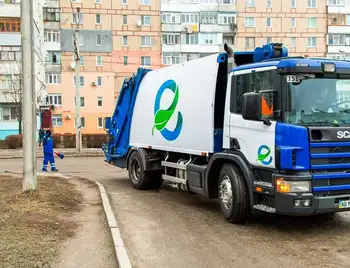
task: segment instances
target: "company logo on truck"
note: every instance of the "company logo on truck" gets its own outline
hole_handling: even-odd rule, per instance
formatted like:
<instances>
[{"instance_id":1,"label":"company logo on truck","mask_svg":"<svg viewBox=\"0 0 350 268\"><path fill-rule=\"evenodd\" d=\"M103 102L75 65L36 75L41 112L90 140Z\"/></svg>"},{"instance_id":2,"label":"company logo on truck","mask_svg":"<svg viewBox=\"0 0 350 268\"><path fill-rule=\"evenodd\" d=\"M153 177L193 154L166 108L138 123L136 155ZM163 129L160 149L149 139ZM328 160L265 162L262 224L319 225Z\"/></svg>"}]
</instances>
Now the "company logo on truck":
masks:
<instances>
[{"instance_id":1,"label":"company logo on truck","mask_svg":"<svg viewBox=\"0 0 350 268\"><path fill-rule=\"evenodd\" d=\"M265 165L269 165L271 164L273 159L271 155L270 157L271 152L270 148L266 145L262 145L258 148L257 155L258 153L257 161L260 162Z\"/></svg>"},{"instance_id":2,"label":"company logo on truck","mask_svg":"<svg viewBox=\"0 0 350 268\"><path fill-rule=\"evenodd\" d=\"M177 139L182 129L183 120L182 113L178 111L177 116L177 122L176 126L174 130L170 130L166 128L167 124L174 114L178 103L179 95L179 88L174 80L168 80L161 85L156 96L154 107L154 125L152 131L152 135L154 135L154 130L156 129L160 132L163 137L169 141L172 141ZM160 104L162 96L166 89L170 89L174 94L173 100L171 105L166 109L160 109Z\"/></svg>"}]
</instances>

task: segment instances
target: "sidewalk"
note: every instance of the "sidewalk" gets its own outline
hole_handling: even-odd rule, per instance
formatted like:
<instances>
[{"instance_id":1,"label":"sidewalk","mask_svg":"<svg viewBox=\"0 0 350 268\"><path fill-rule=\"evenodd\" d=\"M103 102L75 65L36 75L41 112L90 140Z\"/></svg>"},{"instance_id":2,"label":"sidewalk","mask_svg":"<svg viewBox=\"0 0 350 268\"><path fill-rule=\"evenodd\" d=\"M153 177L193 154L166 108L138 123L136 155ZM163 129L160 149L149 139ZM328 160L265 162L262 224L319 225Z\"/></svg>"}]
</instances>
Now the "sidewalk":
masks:
<instances>
[{"instance_id":1,"label":"sidewalk","mask_svg":"<svg viewBox=\"0 0 350 268\"><path fill-rule=\"evenodd\" d=\"M77 153L75 148L56 148L58 149L54 149L54 151L62 153L67 157L99 157L104 156L104 154L101 148L83 148L81 153ZM11 159L22 158L23 156L23 150L21 149L0 149L0 159ZM38 159L43 157L42 148L43 147L37 147L37 155Z\"/></svg>"}]
</instances>

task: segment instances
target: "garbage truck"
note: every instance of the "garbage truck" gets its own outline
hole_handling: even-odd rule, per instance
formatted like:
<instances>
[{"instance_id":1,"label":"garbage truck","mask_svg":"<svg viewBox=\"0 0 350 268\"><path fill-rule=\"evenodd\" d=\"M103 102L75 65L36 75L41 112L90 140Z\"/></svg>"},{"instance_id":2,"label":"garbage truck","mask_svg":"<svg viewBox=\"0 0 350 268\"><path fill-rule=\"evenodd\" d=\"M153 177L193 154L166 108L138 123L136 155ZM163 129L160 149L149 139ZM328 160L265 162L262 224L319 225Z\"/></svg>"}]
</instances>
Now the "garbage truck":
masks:
<instances>
[{"instance_id":1,"label":"garbage truck","mask_svg":"<svg viewBox=\"0 0 350 268\"><path fill-rule=\"evenodd\" d=\"M252 212L259 211L295 216L309 216L317 214L331 214L350 210L350 61L323 58L297 57L288 56L288 49L279 42L258 47L251 51L235 52L225 44L225 52L154 70L141 68L129 79L125 80L112 116L105 119L104 127L108 135L108 141L102 147L107 163L126 169L132 186L137 190L159 189L165 181L178 185L180 189L212 199L218 199L223 216L231 223L244 224Z\"/></svg>"}]
</instances>

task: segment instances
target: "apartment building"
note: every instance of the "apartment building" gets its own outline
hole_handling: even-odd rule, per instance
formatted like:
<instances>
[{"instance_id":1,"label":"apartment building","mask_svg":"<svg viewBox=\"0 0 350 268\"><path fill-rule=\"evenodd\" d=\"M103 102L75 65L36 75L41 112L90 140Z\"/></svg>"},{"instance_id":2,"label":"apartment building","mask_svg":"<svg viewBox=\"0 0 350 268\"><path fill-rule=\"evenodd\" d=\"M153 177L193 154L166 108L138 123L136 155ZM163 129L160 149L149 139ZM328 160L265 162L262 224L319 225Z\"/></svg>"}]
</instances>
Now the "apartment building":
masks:
<instances>
[{"instance_id":1,"label":"apartment building","mask_svg":"<svg viewBox=\"0 0 350 268\"><path fill-rule=\"evenodd\" d=\"M223 43L233 44L236 31L236 17L237 17L235 0L162 0L161 4L162 58L162 64L167 65L176 64L223 51Z\"/></svg>"},{"instance_id":2,"label":"apartment building","mask_svg":"<svg viewBox=\"0 0 350 268\"><path fill-rule=\"evenodd\" d=\"M328 0L327 7L328 19L327 52L329 58L340 59L345 59L350 60L350 0Z\"/></svg>"},{"instance_id":3,"label":"apartment building","mask_svg":"<svg viewBox=\"0 0 350 268\"><path fill-rule=\"evenodd\" d=\"M326 0L242 0L237 2L238 20L238 31L236 47L237 50L251 50L258 46L272 42L283 42L286 47L288 47L290 55L298 55L303 56L306 54L317 57L324 57L326 54L326 37L327 27Z\"/></svg>"},{"instance_id":4,"label":"apartment building","mask_svg":"<svg viewBox=\"0 0 350 268\"><path fill-rule=\"evenodd\" d=\"M77 0L73 1L67 0L61 0L59 9L55 18L59 18L60 24L60 34L55 40L60 40L60 47L56 46L51 49L48 56L49 63L55 62L54 67L60 67L49 72L46 77L49 84L49 90L48 103L55 107L53 114L54 133L75 133L75 86L76 82L75 73L76 68L74 58L73 35L78 23L79 27L80 71L81 105L82 133L104 133L103 126L103 118L111 115L115 107L115 103L125 78L129 77L141 66L152 68L160 68L161 57L159 0L116 1L112 0ZM77 7L80 7L80 15L77 14Z\"/></svg>"},{"instance_id":5,"label":"apartment building","mask_svg":"<svg viewBox=\"0 0 350 268\"><path fill-rule=\"evenodd\" d=\"M21 23L20 0L0 0L0 139L4 139L8 135L20 133L21 109L22 98L21 77ZM34 60L35 87L37 108L44 101L46 96L44 54L45 56L43 22L43 1L39 0L33 3L34 16L33 21L34 37ZM37 118L37 123L39 123L39 112Z\"/></svg>"}]
</instances>

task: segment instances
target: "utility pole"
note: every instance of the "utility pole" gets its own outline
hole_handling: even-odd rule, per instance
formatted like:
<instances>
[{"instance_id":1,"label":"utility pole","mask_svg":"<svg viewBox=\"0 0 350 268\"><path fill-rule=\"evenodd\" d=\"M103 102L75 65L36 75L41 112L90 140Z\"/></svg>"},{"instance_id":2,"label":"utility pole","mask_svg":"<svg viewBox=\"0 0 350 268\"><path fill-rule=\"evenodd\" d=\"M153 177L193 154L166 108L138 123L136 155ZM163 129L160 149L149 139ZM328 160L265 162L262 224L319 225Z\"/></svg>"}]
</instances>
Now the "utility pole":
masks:
<instances>
[{"instance_id":1,"label":"utility pole","mask_svg":"<svg viewBox=\"0 0 350 268\"><path fill-rule=\"evenodd\" d=\"M33 100L33 91L35 91L33 79L34 79L33 75L32 64L34 60L32 50L33 30L32 23L33 25L33 0L28 0L24 1L21 1L21 32L22 54L22 77L23 85L22 89L23 95L22 103L23 141L23 191L30 190L34 190L37 188L36 167L33 160L36 156L35 151L33 148L35 146L33 134L34 132L32 128L36 125L34 121L35 119L33 112L33 104L36 100Z\"/></svg>"},{"instance_id":2,"label":"utility pole","mask_svg":"<svg viewBox=\"0 0 350 268\"><path fill-rule=\"evenodd\" d=\"M76 23L76 27L74 39L75 62L76 78L75 82L76 90L76 124L76 151L80 154L82 150L81 131L81 123L80 104L81 106L80 99L80 65L79 44L80 46L79 37L80 15L80 7L77 7L77 12L75 17Z\"/></svg>"}]
</instances>

